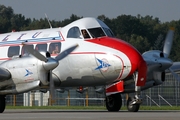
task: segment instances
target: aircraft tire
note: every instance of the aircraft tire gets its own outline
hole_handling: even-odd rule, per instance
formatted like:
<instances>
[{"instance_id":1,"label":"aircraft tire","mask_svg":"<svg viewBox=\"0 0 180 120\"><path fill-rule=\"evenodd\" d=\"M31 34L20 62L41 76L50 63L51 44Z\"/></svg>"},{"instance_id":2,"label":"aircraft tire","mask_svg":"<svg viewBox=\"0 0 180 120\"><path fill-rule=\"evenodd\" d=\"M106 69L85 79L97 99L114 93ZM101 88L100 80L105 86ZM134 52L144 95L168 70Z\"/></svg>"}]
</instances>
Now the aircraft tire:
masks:
<instances>
[{"instance_id":1,"label":"aircraft tire","mask_svg":"<svg viewBox=\"0 0 180 120\"><path fill-rule=\"evenodd\" d=\"M129 112L138 112L140 105L140 104L129 105L131 104L129 103L133 100L132 99L130 96L127 101L127 108Z\"/></svg>"},{"instance_id":2,"label":"aircraft tire","mask_svg":"<svg viewBox=\"0 0 180 120\"><path fill-rule=\"evenodd\" d=\"M122 101L121 94L119 93L115 94L113 94L109 96L106 97L106 107L108 111L113 112L119 111L122 105Z\"/></svg>"},{"instance_id":3,"label":"aircraft tire","mask_svg":"<svg viewBox=\"0 0 180 120\"><path fill-rule=\"evenodd\" d=\"M0 113L3 113L5 109L6 104L5 97L6 96L0 96Z\"/></svg>"}]
</instances>

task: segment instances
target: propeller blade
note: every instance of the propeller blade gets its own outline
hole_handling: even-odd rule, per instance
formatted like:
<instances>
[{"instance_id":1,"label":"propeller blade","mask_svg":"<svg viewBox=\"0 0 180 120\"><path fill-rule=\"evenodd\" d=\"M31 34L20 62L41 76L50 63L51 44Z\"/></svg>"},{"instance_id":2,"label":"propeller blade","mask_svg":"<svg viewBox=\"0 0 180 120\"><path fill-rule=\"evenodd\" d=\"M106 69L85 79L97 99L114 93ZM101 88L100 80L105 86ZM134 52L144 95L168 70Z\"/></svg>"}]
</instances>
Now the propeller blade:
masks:
<instances>
[{"instance_id":1,"label":"propeller blade","mask_svg":"<svg viewBox=\"0 0 180 120\"><path fill-rule=\"evenodd\" d=\"M47 62L47 58L44 56L38 51L34 49L30 46L28 45L26 45L24 46L27 51L31 54L38 59L42 61Z\"/></svg>"},{"instance_id":2,"label":"propeller blade","mask_svg":"<svg viewBox=\"0 0 180 120\"><path fill-rule=\"evenodd\" d=\"M67 49L62 52L57 56L54 58L58 61L59 61L66 57L68 55L79 46L77 45L79 44L75 45Z\"/></svg>"},{"instance_id":3,"label":"propeller blade","mask_svg":"<svg viewBox=\"0 0 180 120\"><path fill-rule=\"evenodd\" d=\"M52 78L52 70L48 71L51 73L49 73L50 75L50 79L49 77L50 81L50 91L51 99L51 103L54 103L55 99L55 93L54 82Z\"/></svg>"},{"instance_id":4,"label":"propeller blade","mask_svg":"<svg viewBox=\"0 0 180 120\"><path fill-rule=\"evenodd\" d=\"M173 41L174 32L174 28L170 28L170 29L167 34L164 45L163 52L166 58L167 57L168 57L170 53Z\"/></svg>"},{"instance_id":5,"label":"propeller blade","mask_svg":"<svg viewBox=\"0 0 180 120\"><path fill-rule=\"evenodd\" d=\"M180 76L171 69L169 67L169 69L173 76L176 80L180 81Z\"/></svg>"}]
</instances>

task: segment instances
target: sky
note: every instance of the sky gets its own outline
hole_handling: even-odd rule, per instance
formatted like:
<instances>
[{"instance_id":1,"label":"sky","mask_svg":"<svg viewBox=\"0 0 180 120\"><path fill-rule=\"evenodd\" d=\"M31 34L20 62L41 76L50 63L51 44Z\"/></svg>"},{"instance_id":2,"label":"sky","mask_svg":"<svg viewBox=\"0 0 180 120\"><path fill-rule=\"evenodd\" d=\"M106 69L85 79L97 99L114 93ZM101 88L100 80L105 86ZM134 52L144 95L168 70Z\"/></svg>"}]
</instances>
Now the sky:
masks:
<instances>
[{"instance_id":1,"label":"sky","mask_svg":"<svg viewBox=\"0 0 180 120\"><path fill-rule=\"evenodd\" d=\"M102 14L110 18L115 18L118 16L123 14L128 15L136 16L139 14L144 17L144 16L148 15L153 16L153 18L157 17L162 22L168 22L174 20L179 20L180 18L180 0L0 0L0 4L7 6L5 7L11 6L14 11L14 13L23 15L27 18L37 18L35 19L45 18L45 13L47 14L49 19L52 20L57 20L55 21L63 20L70 17L73 13L74 14L80 17L82 16L85 17L97 17Z\"/></svg>"}]
</instances>

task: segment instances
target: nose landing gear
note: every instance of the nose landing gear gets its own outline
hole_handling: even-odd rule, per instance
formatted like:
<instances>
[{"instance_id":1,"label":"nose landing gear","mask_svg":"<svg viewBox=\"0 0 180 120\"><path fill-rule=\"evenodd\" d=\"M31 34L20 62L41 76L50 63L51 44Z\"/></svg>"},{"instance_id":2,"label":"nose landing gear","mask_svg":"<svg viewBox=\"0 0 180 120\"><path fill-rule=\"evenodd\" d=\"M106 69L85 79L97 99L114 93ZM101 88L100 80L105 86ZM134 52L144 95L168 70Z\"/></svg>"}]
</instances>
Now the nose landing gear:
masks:
<instances>
[{"instance_id":1,"label":"nose landing gear","mask_svg":"<svg viewBox=\"0 0 180 120\"><path fill-rule=\"evenodd\" d=\"M139 110L140 106L141 102L142 104L142 99L138 98L136 98L136 96L133 98L129 97L127 101L127 108L129 112L137 112Z\"/></svg>"}]
</instances>

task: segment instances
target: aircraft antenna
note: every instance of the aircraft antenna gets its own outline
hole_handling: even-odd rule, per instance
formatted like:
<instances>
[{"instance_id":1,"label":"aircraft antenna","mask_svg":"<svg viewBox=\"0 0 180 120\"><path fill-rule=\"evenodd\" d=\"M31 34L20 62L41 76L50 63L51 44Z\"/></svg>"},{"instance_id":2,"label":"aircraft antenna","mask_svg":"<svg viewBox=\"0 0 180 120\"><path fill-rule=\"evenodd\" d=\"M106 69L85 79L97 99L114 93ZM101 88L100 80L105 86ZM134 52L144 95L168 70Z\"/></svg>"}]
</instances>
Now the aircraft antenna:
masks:
<instances>
[{"instance_id":1,"label":"aircraft antenna","mask_svg":"<svg viewBox=\"0 0 180 120\"><path fill-rule=\"evenodd\" d=\"M45 14L45 15L51 29L52 29L52 26L48 17L46 13Z\"/></svg>"}]
</instances>

